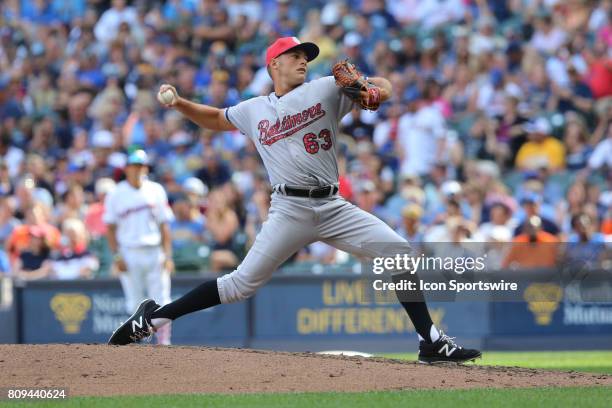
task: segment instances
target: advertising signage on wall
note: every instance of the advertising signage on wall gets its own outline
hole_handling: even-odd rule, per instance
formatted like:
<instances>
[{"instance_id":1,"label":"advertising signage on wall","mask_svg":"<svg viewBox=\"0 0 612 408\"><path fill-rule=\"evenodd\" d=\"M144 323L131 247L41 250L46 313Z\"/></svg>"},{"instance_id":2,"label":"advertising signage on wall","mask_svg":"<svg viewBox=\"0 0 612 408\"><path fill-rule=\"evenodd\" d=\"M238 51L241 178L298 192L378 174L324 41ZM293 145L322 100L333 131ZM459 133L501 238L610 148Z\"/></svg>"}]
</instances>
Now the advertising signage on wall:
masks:
<instances>
[{"instance_id":1,"label":"advertising signage on wall","mask_svg":"<svg viewBox=\"0 0 612 408\"><path fill-rule=\"evenodd\" d=\"M358 277L323 277L314 278L278 277L260 290L254 300L255 320L254 338L257 346L276 347L282 343L285 347L299 349L299 343L305 343L309 349L331 347L335 341L338 347L349 344L362 350L389 351L409 348L417 332L396 298L372 290L367 281ZM460 336L478 341L489 332L488 304L481 302L465 302L455 304L447 303L430 303L430 313L436 326ZM476 320L469 316L480 316Z\"/></svg>"},{"instance_id":2,"label":"advertising signage on wall","mask_svg":"<svg viewBox=\"0 0 612 408\"><path fill-rule=\"evenodd\" d=\"M48 282L34 282L20 289L19 302L21 309L21 342L26 343L76 342L97 343L105 343L114 329L129 317L125 309L124 297L117 280L100 280L98 281ZM174 325L173 340L175 344L202 344L236 346L245 346L247 331L247 303L240 303L197 313L180 320ZM176 298L192 288L200 280L182 279L174 282L172 296Z\"/></svg>"},{"instance_id":3,"label":"advertising signage on wall","mask_svg":"<svg viewBox=\"0 0 612 408\"><path fill-rule=\"evenodd\" d=\"M281 274L275 277L250 300L230 305L224 305L186 316L173 324L172 337L173 344L197 344L218 346L268 348L294 350L318 350L343 347L366 351L404 351L415 343L409 340L417 333L396 298L383 291L372 291L367 280L357 275L290 276ZM437 326L476 345L488 344L492 347L508 347L498 341L518 336L546 339L554 338L557 345L568 337L595 336L601 341L612 338L612 303L584 301L588 292L548 285L525 290L522 302L491 302L477 301L447 302L429 302L430 315ZM17 292L18 340L25 343L79 342L104 343L115 328L128 317L118 280L108 280L59 282L53 281L30 283ZM179 296L201 282L202 278L180 278L173 280L173 299Z\"/></svg>"}]
</instances>

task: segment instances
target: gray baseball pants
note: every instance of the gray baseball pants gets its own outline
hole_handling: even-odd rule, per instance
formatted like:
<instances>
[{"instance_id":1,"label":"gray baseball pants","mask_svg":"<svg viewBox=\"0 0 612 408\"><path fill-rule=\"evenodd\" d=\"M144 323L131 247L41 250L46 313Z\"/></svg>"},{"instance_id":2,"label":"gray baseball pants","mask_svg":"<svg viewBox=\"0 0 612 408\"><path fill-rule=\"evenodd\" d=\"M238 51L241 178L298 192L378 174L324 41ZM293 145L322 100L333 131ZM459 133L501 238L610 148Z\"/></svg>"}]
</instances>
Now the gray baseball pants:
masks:
<instances>
[{"instance_id":1,"label":"gray baseball pants","mask_svg":"<svg viewBox=\"0 0 612 408\"><path fill-rule=\"evenodd\" d=\"M270 279L274 271L294 253L312 242L322 241L341 250L363 258L370 258L406 252L409 248L407 242L382 221L373 215L355 206L339 196L318 199L287 196L273 192L271 206L268 217L250 250L240 265L231 273L218 278L217 283L221 303L230 303L242 300L251 296Z\"/></svg>"}]
</instances>

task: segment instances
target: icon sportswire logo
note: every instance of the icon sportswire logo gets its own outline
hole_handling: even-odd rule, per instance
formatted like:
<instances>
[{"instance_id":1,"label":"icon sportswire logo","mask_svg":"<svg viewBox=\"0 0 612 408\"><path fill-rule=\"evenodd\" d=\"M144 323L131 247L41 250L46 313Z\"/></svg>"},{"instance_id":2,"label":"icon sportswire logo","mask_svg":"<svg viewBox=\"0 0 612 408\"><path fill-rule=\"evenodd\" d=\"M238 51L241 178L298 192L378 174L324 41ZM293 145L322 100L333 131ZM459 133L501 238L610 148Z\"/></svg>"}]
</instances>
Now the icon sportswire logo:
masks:
<instances>
[{"instance_id":1,"label":"icon sportswire logo","mask_svg":"<svg viewBox=\"0 0 612 408\"><path fill-rule=\"evenodd\" d=\"M442 347L441 347L439 351L437 352L441 354L444 350L446 357L450 357L454 352L457 348L458 347L453 347L453 348L449 350L449 344L446 344Z\"/></svg>"}]
</instances>

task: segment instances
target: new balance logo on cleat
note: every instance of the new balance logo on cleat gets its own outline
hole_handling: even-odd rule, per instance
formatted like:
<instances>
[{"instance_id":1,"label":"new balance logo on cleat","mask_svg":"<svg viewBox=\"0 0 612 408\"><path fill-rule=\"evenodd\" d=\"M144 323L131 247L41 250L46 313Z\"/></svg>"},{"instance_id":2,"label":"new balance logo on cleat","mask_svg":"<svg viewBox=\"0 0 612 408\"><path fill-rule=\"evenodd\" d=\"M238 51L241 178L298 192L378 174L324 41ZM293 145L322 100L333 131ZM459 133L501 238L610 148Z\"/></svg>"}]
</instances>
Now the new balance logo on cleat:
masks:
<instances>
[{"instance_id":1,"label":"new balance logo on cleat","mask_svg":"<svg viewBox=\"0 0 612 408\"><path fill-rule=\"evenodd\" d=\"M481 352L474 349L466 349L458 345L454 342L454 338L448 336L442 332L440 332L440 337L435 343L428 343L424 341L420 342L418 358L418 361L422 363L428 363L451 362L460 363L468 361L472 361L481 356Z\"/></svg>"},{"instance_id":2,"label":"new balance logo on cleat","mask_svg":"<svg viewBox=\"0 0 612 408\"><path fill-rule=\"evenodd\" d=\"M150 299L145 299L139 306L132 316L118 328L113 333L108 342L109 345L125 345L138 342L143 339L151 337L154 331L151 321L151 314L160 306Z\"/></svg>"},{"instance_id":3,"label":"new balance logo on cleat","mask_svg":"<svg viewBox=\"0 0 612 408\"><path fill-rule=\"evenodd\" d=\"M138 322L135 320L132 321L132 331L135 332L137 331L136 326L141 329L143 328L143 324L142 320L143 316L140 316Z\"/></svg>"},{"instance_id":4,"label":"new balance logo on cleat","mask_svg":"<svg viewBox=\"0 0 612 408\"><path fill-rule=\"evenodd\" d=\"M448 344L444 344L444 346L437 352L441 354L444 350L446 357L450 357L452 353L456 350L457 350L457 347L453 347L453 348L449 350L449 344L447 343Z\"/></svg>"}]
</instances>

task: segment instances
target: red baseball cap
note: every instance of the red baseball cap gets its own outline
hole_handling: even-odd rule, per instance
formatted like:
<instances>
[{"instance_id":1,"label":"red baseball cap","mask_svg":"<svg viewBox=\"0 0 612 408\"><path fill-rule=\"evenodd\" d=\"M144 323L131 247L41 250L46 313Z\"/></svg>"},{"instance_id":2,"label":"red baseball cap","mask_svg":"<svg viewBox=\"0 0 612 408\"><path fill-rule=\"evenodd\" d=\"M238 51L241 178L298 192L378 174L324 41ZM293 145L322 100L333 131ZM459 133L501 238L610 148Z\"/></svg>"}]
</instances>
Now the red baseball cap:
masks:
<instances>
[{"instance_id":1,"label":"red baseball cap","mask_svg":"<svg viewBox=\"0 0 612 408\"><path fill-rule=\"evenodd\" d=\"M266 67L270 64L271 60L292 49L298 48L303 50L306 54L308 63L309 62L316 58L319 53L319 49L316 44L309 42L302 43L297 37L282 37L277 40L267 48L266 55Z\"/></svg>"}]
</instances>

